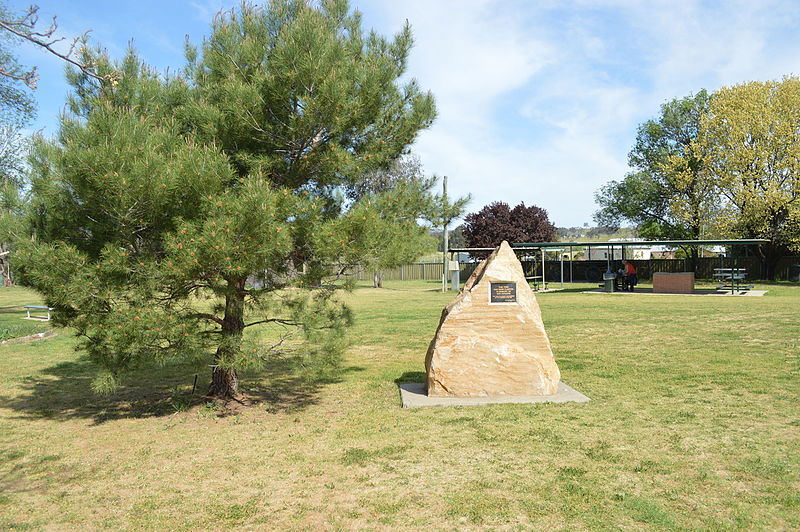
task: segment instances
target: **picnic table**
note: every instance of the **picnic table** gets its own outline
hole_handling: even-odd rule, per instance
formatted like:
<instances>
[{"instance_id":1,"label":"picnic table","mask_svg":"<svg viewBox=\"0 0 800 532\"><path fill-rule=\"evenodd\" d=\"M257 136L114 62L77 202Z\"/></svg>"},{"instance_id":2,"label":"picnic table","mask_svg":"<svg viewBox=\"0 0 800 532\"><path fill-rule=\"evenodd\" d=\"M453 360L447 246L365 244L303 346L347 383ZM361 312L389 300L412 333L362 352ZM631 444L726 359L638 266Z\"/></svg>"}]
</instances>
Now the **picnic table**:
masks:
<instances>
[{"instance_id":1,"label":"picnic table","mask_svg":"<svg viewBox=\"0 0 800 532\"><path fill-rule=\"evenodd\" d=\"M528 282L533 284L533 287L534 291L538 291L539 287L543 280L543 276L539 275L536 275L532 276L527 276L525 277ZM546 283L544 287L546 290Z\"/></svg>"},{"instance_id":2,"label":"picnic table","mask_svg":"<svg viewBox=\"0 0 800 532\"><path fill-rule=\"evenodd\" d=\"M28 319L45 321L49 321L51 317L50 313L53 309L52 307L36 305L25 305L24 307L26 310L26 318L22 319ZM36 310L46 311L46 316L32 316L30 311L38 311Z\"/></svg>"},{"instance_id":3,"label":"picnic table","mask_svg":"<svg viewBox=\"0 0 800 532\"><path fill-rule=\"evenodd\" d=\"M732 294L738 291L753 289L752 285L745 286L741 283L746 279L747 272L745 268L714 268L713 278L724 283L717 289L730 289Z\"/></svg>"}]
</instances>

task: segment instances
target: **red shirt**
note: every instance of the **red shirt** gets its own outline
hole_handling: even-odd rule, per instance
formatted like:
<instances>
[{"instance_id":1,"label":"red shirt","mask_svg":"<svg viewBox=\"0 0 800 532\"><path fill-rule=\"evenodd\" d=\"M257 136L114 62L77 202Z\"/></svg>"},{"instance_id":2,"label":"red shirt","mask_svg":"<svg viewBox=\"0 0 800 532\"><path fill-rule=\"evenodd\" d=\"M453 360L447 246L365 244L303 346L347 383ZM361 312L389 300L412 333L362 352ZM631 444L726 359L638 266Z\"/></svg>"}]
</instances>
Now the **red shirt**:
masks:
<instances>
[{"instance_id":1,"label":"red shirt","mask_svg":"<svg viewBox=\"0 0 800 532\"><path fill-rule=\"evenodd\" d=\"M632 274L636 274L636 269L632 263L629 262L625 264L625 274L628 275Z\"/></svg>"}]
</instances>

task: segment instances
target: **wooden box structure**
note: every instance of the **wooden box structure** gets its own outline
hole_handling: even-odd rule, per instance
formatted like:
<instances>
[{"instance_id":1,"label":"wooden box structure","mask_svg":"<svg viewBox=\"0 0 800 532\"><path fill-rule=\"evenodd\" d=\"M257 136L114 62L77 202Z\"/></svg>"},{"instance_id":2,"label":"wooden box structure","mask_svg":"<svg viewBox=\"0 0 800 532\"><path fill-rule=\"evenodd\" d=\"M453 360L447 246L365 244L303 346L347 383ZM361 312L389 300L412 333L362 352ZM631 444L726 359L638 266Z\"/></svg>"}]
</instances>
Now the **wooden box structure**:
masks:
<instances>
[{"instance_id":1,"label":"wooden box structure","mask_svg":"<svg viewBox=\"0 0 800 532\"><path fill-rule=\"evenodd\" d=\"M695 275L693 272L680 272L676 273L656 272L652 275L653 289L653 293L660 293L685 294L692 294L694 291Z\"/></svg>"}]
</instances>

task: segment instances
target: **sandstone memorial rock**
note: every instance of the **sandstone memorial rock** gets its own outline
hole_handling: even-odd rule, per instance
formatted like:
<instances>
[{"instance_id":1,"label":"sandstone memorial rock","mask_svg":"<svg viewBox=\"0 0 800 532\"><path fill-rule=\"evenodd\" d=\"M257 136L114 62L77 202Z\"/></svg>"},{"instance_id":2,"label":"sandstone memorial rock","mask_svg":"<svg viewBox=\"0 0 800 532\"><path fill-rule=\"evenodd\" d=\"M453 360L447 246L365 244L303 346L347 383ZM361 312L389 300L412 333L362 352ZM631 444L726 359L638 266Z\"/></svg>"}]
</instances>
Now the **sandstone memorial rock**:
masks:
<instances>
[{"instance_id":1,"label":"sandstone memorial rock","mask_svg":"<svg viewBox=\"0 0 800 532\"><path fill-rule=\"evenodd\" d=\"M427 388L428 397L444 397L543 396L555 394L560 380L560 372L555 362L535 295L530 289L519 261L508 243L504 241L489 257L476 268L457 297L443 311L439 326L426 354Z\"/></svg>"}]
</instances>

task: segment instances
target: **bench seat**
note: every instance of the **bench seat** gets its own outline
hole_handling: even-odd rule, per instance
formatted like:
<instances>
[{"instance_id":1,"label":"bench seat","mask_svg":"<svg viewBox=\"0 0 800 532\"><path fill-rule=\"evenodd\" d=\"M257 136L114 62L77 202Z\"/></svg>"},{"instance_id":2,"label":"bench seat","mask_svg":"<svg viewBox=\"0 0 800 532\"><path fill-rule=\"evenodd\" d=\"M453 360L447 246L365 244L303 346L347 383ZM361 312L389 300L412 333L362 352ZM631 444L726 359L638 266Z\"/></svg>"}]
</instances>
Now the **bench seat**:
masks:
<instances>
[{"instance_id":1,"label":"bench seat","mask_svg":"<svg viewBox=\"0 0 800 532\"><path fill-rule=\"evenodd\" d=\"M37 305L23 305L26 310L26 317L22 319L27 319L45 321L49 321L51 318L51 311L54 310L52 307ZM36 310L46 311L47 316L32 316L30 311L38 311Z\"/></svg>"}]
</instances>

